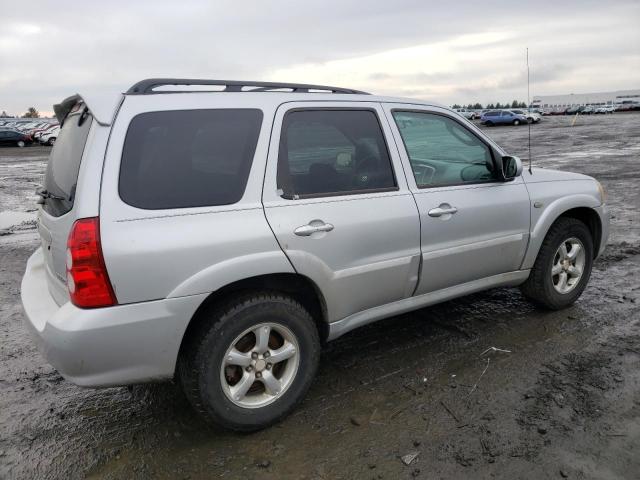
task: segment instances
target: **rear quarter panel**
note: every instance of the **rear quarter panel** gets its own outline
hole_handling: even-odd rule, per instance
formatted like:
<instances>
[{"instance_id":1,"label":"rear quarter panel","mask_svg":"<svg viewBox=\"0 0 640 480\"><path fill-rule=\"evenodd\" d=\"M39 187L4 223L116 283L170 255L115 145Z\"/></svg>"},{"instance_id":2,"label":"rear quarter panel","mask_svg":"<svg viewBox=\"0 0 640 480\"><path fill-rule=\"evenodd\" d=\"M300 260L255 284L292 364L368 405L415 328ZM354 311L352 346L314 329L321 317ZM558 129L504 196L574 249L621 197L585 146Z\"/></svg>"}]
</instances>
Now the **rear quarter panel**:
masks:
<instances>
[{"instance_id":1,"label":"rear quarter panel","mask_svg":"<svg viewBox=\"0 0 640 480\"><path fill-rule=\"evenodd\" d=\"M139 113L162 110L182 110L216 108L256 108L255 97L243 93L218 95L189 93L168 95L129 96L125 99L114 125L105 161L100 208L100 225L105 262L119 303L129 303L212 292L229 283L252 276L268 273L293 272L291 265L277 243L266 221L261 202L261 195L269 137L275 109L273 104L258 105L263 111L263 123L245 192L241 200L234 205L156 210L146 210L130 206L121 200L118 191L119 168L126 132L132 118Z\"/></svg>"}]
</instances>

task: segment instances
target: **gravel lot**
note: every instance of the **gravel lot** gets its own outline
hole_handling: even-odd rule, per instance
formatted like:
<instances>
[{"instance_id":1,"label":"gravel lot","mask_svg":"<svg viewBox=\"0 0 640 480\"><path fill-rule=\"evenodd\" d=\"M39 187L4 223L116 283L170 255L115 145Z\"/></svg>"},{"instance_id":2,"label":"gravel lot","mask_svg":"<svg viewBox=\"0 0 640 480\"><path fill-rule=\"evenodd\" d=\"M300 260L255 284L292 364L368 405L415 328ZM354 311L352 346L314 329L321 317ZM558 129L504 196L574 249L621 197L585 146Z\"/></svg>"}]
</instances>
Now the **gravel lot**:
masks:
<instances>
[{"instance_id":1,"label":"gravel lot","mask_svg":"<svg viewBox=\"0 0 640 480\"><path fill-rule=\"evenodd\" d=\"M191 411L178 389L171 384L88 390L69 384L40 357L22 326L19 285L25 261L38 244L33 226L34 190L45 170L48 148L0 149L0 478L248 478L273 479L532 478L639 478L640 462L640 114L580 117L572 128L570 117L548 117L531 128L534 165L586 173L599 179L607 190L613 215L611 236L605 255L596 262L590 285L575 306L562 312L539 311L522 298L517 288L493 290L386 320L355 331L325 347L318 377L305 401L293 415L276 427L246 436L209 429ZM512 153L527 158L527 127L497 127L487 132ZM492 346L511 351L479 354Z\"/></svg>"}]
</instances>

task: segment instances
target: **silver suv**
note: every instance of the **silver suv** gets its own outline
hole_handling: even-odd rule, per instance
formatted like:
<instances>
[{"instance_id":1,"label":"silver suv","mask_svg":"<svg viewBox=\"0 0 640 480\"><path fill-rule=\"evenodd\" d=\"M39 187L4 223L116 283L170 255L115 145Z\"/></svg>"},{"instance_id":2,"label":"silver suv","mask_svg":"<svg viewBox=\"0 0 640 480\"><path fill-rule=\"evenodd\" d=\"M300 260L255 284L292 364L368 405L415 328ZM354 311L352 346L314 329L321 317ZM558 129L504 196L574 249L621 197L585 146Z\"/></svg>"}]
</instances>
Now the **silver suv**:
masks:
<instances>
[{"instance_id":1,"label":"silver suv","mask_svg":"<svg viewBox=\"0 0 640 480\"><path fill-rule=\"evenodd\" d=\"M196 410L209 421L239 431L257 430L283 418L301 401L317 370L322 344L368 323L488 288L519 285L525 295L546 308L559 309L574 303L586 286L594 259L604 250L610 222L602 187L592 177L544 169L523 170L520 159L509 155L473 125L448 108L424 101L374 96L352 90L324 86L205 80L149 79L113 97L74 95L53 108L63 128L51 153L39 201L38 229L43 243L28 261L21 289L27 324L46 358L69 382L94 388L176 378Z\"/></svg>"}]
</instances>

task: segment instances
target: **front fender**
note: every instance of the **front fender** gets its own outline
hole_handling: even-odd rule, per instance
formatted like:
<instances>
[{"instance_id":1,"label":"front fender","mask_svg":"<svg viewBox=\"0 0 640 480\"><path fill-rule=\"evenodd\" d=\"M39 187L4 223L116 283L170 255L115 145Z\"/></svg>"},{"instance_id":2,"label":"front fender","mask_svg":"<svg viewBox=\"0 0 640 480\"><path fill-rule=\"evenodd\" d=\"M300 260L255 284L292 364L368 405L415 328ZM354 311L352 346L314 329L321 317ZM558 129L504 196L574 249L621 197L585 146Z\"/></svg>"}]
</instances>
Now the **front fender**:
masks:
<instances>
[{"instance_id":1,"label":"front fender","mask_svg":"<svg viewBox=\"0 0 640 480\"><path fill-rule=\"evenodd\" d=\"M553 223L564 213L575 208L586 207L596 210L601 204L599 196L595 182L589 181L593 186L594 192L585 192L586 181L565 181L561 182L542 182L538 184L527 184L531 197L531 233L529 243L521 269L528 269L532 268L544 239ZM581 192L575 192L578 188Z\"/></svg>"}]
</instances>

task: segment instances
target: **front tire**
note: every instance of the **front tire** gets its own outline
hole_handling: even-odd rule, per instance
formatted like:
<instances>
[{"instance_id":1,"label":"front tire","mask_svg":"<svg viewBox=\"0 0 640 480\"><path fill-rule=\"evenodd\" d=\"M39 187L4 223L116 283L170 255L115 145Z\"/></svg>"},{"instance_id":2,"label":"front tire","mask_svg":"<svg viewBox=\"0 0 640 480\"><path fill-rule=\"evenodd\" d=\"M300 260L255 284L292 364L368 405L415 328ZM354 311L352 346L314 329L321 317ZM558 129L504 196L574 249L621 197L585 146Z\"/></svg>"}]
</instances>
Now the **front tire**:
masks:
<instances>
[{"instance_id":1,"label":"front tire","mask_svg":"<svg viewBox=\"0 0 640 480\"><path fill-rule=\"evenodd\" d=\"M520 120L514 120L513 123L514 126L516 126L520 125Z\"/></svg>"},{"instance_id":2,"label":"front tire","mask_svg":"<svg viewBox=\"0 0 640 480\"><path fill-rule=\"evenodd\" d=\"M20 148L26 147L24 146L26 145L24 141L21 140L17 142L17 146Z\"/></svg>"},{"instance_id":3,"label":"front tire","mask_svg":"<svg viewBox=\"0 0 640 480\"><path fill-rule=\"evenodd\" d=\"M589 280L593 262L593 241L590 231L584 223L574 218L560 218L553 224L544 240L528 279L520 288L524 295L535 302L551 310L558 310L568 307L578 299L584 290Z\"/></svg>"},{"instance_id":4,"label":"front tire","mask_svg":"<svg viewBox=\"0 0 640 480\"><path fill-rule=\"evenodd\" d=\"M310 315L301 304L291 298L277 293L264 292L247 294L220 306L204 311L201 326L192 333L179 358L178 377L185 393L191 404L208 422L236 431L248 432L262 429L279 421L289 414L303 398L311 384L316 372L320 355L320 342L317 329Z\"/></svg>"}]
</instances>

